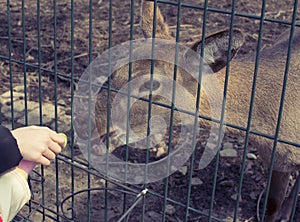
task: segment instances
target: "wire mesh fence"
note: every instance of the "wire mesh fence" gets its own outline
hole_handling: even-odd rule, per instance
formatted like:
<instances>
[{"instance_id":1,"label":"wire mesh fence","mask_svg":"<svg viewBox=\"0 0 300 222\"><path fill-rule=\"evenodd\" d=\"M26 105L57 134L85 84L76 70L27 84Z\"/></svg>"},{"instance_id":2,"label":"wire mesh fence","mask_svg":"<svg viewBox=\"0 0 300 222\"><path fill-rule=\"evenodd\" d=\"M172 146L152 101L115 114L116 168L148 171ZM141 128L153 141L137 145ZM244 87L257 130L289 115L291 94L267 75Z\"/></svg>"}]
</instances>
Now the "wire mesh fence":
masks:
<instances>
[{"instance_id":1,"label":"wire mesh fence","mask_svg":"<svg viewBox=\"0 0 300 222\"><path fill-rule=\"evenodd\" d=\"M138 1L134 0L121 2L111 0L95 1L0 1L1 12L0 22L1 124L12 129L26 125L46 125L59 132L65 132L69 139L68 145L49 167L36 167L29 180L33 197L13 221L255 221L260 220L273 221L274 217L296 221L299 217L297 199L299 188L297 181L299 166L299 101L298 97L300 84L298 55L300 42L298 1L196 1L192 0L180 1ZM292 195L284 202L286 191ZM268 169L274 169L273 178ZM276 178L282 178L284 185Z\"/></svg>"}]
</instances>

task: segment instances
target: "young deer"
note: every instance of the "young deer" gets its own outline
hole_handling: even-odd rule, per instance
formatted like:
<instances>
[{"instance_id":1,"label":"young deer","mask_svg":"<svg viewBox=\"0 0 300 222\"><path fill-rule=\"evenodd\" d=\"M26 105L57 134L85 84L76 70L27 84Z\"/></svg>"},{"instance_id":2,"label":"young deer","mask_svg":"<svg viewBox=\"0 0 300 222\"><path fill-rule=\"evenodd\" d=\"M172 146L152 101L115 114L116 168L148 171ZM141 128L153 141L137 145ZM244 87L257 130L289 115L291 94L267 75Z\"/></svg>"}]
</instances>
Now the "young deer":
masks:
<instances>
[{"instance_id":1,"label":"young deer","mask_svg":"<svg viewBox=\"0 0 300 222\"><path fill-rule=\"evenodd\" d=\"M276 128L284 77L289 32L280 37L272 47L265 49L261 52L251 124L251 130L273 136ZM225 122L246 128L248 117L255 63L255 54L238 58L231 61L226 101L226 109ZM278 141L275 158L275 162L268 201L266 221L273 221L280 219L289 219L292 207L292 198L288 199L282 208L285 199L289 178L291 173L300 169L300 150L296 147ZM297 27L294 37L293 47L289 69L289 76L286 91L281 125L280 129L279 138L299 144L300 120L300 101L299 97L300 89L300 31ZM204 60L215 74L203 74L203 78L209 78L216 77L220 86L224 86L229 36L229 31L223 31L209 36L205 39L204 54ZM146 134L148 103L147 101L138 101L131 107L130 114L131 129L136 132L146 132L141 135L146 138ZM96 129L104 142L107 126L107 90L101 90L98 95L96 106ZM265 164L269 166L274 141L265 137L250 133L249 142L258 149L260 156ZM151 44L152 40L147 38L152 38L154 3L145 1L142 5L141 25L145 38L145 44ZM132 80L143 74L148 74L138 86L140 91L149 91L150 85L150 74L151 60L145 60L132 62ZM177 76L177 82L189 91L188 97L184 99L183 103L190 101L196 105L196 98L198 82L183 70L178 67ZM153 91L158 91L165 87L156 73L162 73L173 79L174 65L154 60ZM158 7L156 13L156 38L174 40ZM129 69L127 65L114 72L111 77L111 88L118 89L127 84ZM244 40L243 34L238 30L234 30L231 48L231 53L233 57L242 45ZM199 113L208 116L210 115L209 103L206 98L205 92L201 92L200 109ZM170 117L170 110L153 104L153 109L168 121ZM157 49L166 56L175 58L174 47L167 46ZM112 128L109 134L111 138L127 134ZM201 41L197 41L190 48L200 54L201 48ZM226 132L239 135L243 135L241 131L226 127ZM126 118L127 104L119 104L124 115L120 118ZM163 97L153 96L153 101L166 103ZM111 92L110 97L112 103L117 93ZM152 135L154 140L157 140L161 132ZM110 151L114 150L117 145L110 144ZM178 123L175 111L174 126ZM143 47L133 50L143 52ZM190 106L190 112L194 111L194 106ZM188 60L188 54L183 56ZM204 122L199 118L200 123ZM176 95L177 100L180 96Z\"/></svg>"}]
</instances>

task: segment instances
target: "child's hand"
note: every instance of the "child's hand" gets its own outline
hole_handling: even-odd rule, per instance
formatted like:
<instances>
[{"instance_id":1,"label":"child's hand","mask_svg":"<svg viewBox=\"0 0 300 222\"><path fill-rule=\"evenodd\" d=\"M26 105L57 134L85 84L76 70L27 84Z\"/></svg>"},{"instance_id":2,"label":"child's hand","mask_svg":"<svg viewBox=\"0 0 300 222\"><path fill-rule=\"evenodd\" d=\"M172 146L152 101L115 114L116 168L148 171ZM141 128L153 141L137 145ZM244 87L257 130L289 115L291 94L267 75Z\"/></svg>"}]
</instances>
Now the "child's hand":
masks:
<instances>
[{"instance_id":1,"label":"child's hand","mask_svg":"<svg viewBox=\"0 0 300 222\"><path fill-rule=\"evenodd\" d=\"M65 143L65 138L54 131L46 127L30 126L28 127L24 127L16 129L11 131L12 134L15 138L19 147L21 155L23 156L23 159L31 161L45 165L49 165L51 160L55 159L55 156L60 153Z\"/></svg>"}]
</instances>

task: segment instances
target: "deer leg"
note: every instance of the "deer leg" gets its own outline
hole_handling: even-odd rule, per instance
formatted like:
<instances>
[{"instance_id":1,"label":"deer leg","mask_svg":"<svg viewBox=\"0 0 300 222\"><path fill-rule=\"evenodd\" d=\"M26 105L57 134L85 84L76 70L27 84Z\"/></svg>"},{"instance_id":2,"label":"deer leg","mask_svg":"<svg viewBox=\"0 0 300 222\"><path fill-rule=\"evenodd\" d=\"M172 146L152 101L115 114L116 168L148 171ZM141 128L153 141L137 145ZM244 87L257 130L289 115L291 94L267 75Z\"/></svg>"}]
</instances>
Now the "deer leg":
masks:
<instances>
[{"instance_id":1,"label":"deer leg","mask_svg":"<svg viewBox=\"0 0 300 222\"><path fill-rule=\"evenodd\" d=\"M290 219L294 203L295 198L297 198L298 194L298 188L300 181L300 176L298 173L297 179L288 197L284 202L282 206L282 208L280 214L280 221L289 221Z\"/></svg>"},{"instance_id":2,"label":"deer leg","mask_svg":"<svg viewBox=\"0 0 300 222\"><path fill-rule=\"evenodd\" d=\"M265 221L269 222L273 222L276 221L277 217L279 214L283 201L285 200L286 194L287 189L289 182L290 173L275 171L273 171L272 176L269 193L267 205L267 211L265 219Z\"/></svg>"}]
</instances>

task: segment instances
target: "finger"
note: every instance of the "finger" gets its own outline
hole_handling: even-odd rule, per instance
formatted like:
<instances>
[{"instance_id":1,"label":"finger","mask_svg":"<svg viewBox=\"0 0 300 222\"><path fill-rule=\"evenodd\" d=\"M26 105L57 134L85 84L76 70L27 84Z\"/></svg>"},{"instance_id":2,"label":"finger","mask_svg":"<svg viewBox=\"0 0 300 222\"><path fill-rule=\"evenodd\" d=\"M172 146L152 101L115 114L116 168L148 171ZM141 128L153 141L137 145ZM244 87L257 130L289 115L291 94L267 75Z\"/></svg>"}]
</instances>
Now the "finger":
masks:
<instances>
[{"instance_id":1,"label":"finger","mask_svg":"<svg viewBox=\"0 0 300 222\"><path fill-rule=\"evenodd\" d=\"M53 131L52 132L50 136L51 140L57 143L62 147L60 148L64 148L64 147L66 144L66 137L63 136Z\"/></svg>"},{"instance_id":2,"label":"finger","mask_svg":"<svg viewBox=\"0 0 300 222\"><path fill-rule=\"evenodd\" d=\"M53 152L54 154L55 155L56 155L61 152L62 148L59 144L53 141L50 141L50 143L48 145L49 150Z\"/></svg>"},{"instance_id":3,"label":"finger","mask_svg":"<svg viewBox=\"0 0 300 222\"><path fill-rule=\"evenodd\" d=\"M43 156L42 156L36 161L39 163L45 166L49 166L50 164L50 160Z\"/></svg>"},{"instance_id":4,"label":"finger","mask_svg":"<svg viewBox=\"0 0 300 222\"><path fill-rule=\"evenodd\" d=\"M49 149L47 149L43 154L43 156L49 160L49 161L54 160L56 156L54 152L53 152Z\"/></svg>"}]
</instances>

